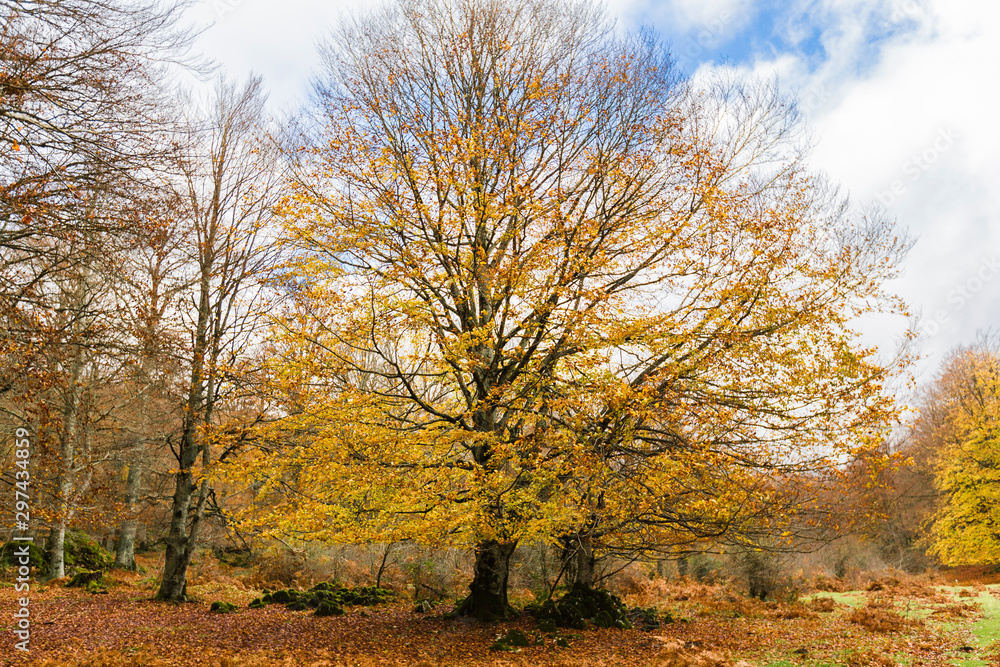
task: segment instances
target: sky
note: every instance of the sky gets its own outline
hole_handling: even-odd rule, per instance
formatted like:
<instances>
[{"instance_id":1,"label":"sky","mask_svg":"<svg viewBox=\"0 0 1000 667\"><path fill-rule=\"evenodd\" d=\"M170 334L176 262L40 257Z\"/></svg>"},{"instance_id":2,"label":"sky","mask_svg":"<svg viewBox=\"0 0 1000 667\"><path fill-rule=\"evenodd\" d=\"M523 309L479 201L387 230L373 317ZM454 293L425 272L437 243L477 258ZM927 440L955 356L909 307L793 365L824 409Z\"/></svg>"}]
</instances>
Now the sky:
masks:
<instances>
[{"instance_id":1,"label":"sky","mask_svg":"<svg viewBox=\"0 0 1000 667\"><path fill-rule=\"evenodd\" d=\"M829 175L858 206L879 205L916 239L901 276L891 287L909 303L919 335L913 350L923 357L916 367L917 381L929 382L951 348L974 342L979 333L1000 331L1000 109L1000 3L990 0L607 0L607 6L623 31L651 25L666 38L681 70L697 78L719 67L734 68L746 77L775 78L785 93L797 101L814 139L809 165ZM342 13L368 9L378 0L202 0L191 10L190 19L205 28L197 47L219 63L228 76L241 78L253 71L263 76L275 111L290 111L307 100L311 78L318 73L317 42L323 39ZM898 319L865 323L866 339L891 353L907 324Z\"/></svg>"}]
</instances>

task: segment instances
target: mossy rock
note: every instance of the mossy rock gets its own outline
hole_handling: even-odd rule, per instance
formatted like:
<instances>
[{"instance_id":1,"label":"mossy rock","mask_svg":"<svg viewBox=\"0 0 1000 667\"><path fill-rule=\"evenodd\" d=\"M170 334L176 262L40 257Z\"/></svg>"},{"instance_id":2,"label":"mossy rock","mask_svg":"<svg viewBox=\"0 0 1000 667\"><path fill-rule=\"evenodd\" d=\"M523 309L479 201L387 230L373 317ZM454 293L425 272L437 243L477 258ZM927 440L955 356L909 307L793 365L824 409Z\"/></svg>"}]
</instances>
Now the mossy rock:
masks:
<instances>
[{"instance_id":1,"label":"mossy rock","mask_svg":"<svg viewBox=\"0 0 1000 667\"><path fill-rule=\"evenodd\" d=\"M534 606L530 611L537 620L549 619L559 628L586 629L588 620L598 627L614 627L622 629L632 628L632 624L626 614L626 607L619 598L605 591L575 585L568 593L558 600L551 600L540 606Z\"/></svg>"},{"instance_id":2,"label":"mossy rock","mask_svg":"<svg viewBox=\"0 0 1000 667\"><path fill-rule=\"evenodd\" d=\"M91 594L108 594L108 590L102 583L98 582L91 582L84 587L84 590Z\"/></svg>"},{"instance_id":3,"label":"mossy rock","mask_svg":"<svg viewBox=\"0 0 1000 667\"><path fill-rule=\"evenodd\" d=\"M66 587L76 587L87 588L93 585L100 585L103 579L103 574L101 571L79 570L66 585Z\"/></svg>"},{"instance_id":4,"label":"mossy rock","mask_svg":"<svg viewBox=\"0 0 1000 667\"><path fill-rule=\"evenodd\" d=\"M12 540L0 547L0 565L8 567L18 567L22 564L19 562L20 558L13 555L23 547L27 545L29 565L35 575L47 575L49 570L47 559L43 550L32 542L16 541Z\"/></svg>"},{"instance_id":5,"label":"mossy rock","mask_svg":"<svg viewBox=\"0 0 1000 667\"><path fill-rule=\"evenodd\" d=\"M489 648L490 651L505 652L514 652L518 650L498 639Z\"/></svg>"},{"instance_id":6,"label":"mossy rock","mask_svg":"<svg viewBox=\"0 0 1000 667\"><path fill-rule=\"evenodd\" d=\"M293 601L294 599L289 590L278 590L271 594L269 602L280 604L287 604Z\"/></svg>"},{"instance_id":7,"label":"mossy rock","mask_svg":"<svg viewBox=\"0 0 1000 667\"><path fill-rule=\"evenodd\" d=\"M509 630L502 640L509 645L515 647L525 647L530 646L532 642L522 630L518 629Z\"/></svg>"},{"instance_id":8,"label":"mossy rock","mask_svg":"<svg viewBox=\"0 0 1000 667\"><path fill-rule=\"evenodd\" d=\"M285 605L286 608L293 611L300 611L307 610L309 607L301 600L296 600Z\"/></svg>"},{"instance_id":9,"label":"mossy rock","mask_svg":"<svg viewBox=\"0 0 1000 667\"><path fill-rule=\"evenodd\" d=\"M232 603L221 601L214 601L210 607L210 611L216 613L229 613L237 611L237 606Z\"/></svg>"},{"instance_id":10,"label":"mossy rock","mask_svg":"<svg viewBox=\"0 0 1000 667\"><path fill-rule=\"evenodd\" d=\"M540 631L546 633L554 633L558 632L558 627L554 620L550 618L542 618L537 621L537 626Z\"/></svg>"},{"instance_id":11,"label":"mossy rock","mask_svg":"<svg viewBox=\"0 0 1000 667\"><path fill-rule=\"evenodd\" d=\"M567 638L560 636L555 639L555 645L561 648L569 648L570 644Z\"/></svg>"},{"instance_id":12,"label":"mossy rock","mask_svg":"<svg viewBox=\"0 0 1000 667\"><path fill-rule=\"evenodd\" d=\"M81 531L67 531L64 543L64 562L66 567L72 567L82 570L99 571L106 571L111 569L114 563L114 557L87 534Z\"/></svg>"},{"instance_id":13,"label":"mossy rock","mask_svg":"<svg viewBox=\"0 0 1000 667\"><path fill-rule=\"evenodd\" d=\"M339 588L334 584L326 582L320 582L307 591L302 592L292 589L273 591L262 596L261 600L262 604L285 604L288 608L297 603L302 604L293 608L298 609L312 608L317 609L324 603L329 603L332 607L359 606L371 606L392 601L396 595L393 591L372 586L352 588Z\"/></svg>"},{"instance_id":14,"label":"mossy rock","mask_svg":"<svg viewBox=\"0 0 1000 667\"><path fill-rule=\"evenodd\" d=\"M629 608L627 615L633 626L648 632L661 626L660 616L654 607L646 608ZM672 622L673 618L669 612L666 612L664 616L665 622Z\"/></svg>"},{"instance_id":15,"label":"mossy rock","mask_svg":"<svg viewBox=\"0 0 1000 667\"><path fill-rule=\"evenodd\" d=\"M435 605L432 601L424 599L418 602L415 607L414 610L415 613L425 613L429 612L433 610Z\"/></svg>"},{"instance_id":16,"label":"mossy rock","mask_svg":"<svg viewBox=\"0 0 1000 667\"><path fill-rule=\"evenodd\" d=\"M260 609L266 607L266 602L264 602L262 598L256 598L248 604L248 609Z\"/></svg>"},{"instance_id":17,"label":"mossy rock","mask_svg":"<svg viewBox=\"0 0 1000 667\"><path fill-rule=\"evenodd\" d=\"M324 617L327 616L339 616L344 614L344 611L341 607L334 603L329 601L322 601L315 609L314 616Z\"/></svg>"}]
</instances>

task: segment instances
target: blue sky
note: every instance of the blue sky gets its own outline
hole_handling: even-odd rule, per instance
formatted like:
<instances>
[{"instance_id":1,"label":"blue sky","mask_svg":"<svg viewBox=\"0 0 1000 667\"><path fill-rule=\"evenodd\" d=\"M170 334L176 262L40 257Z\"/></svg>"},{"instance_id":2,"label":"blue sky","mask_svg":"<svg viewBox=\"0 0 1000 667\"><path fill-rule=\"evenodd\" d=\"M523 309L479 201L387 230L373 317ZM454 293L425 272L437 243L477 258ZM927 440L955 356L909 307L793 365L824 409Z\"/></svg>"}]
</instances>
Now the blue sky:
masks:
<instances>
[{"instance_id":1,"label":"blue sky","mask_svg":"<svg viewBox=\"0 0 1000 667\"><path fill-rule=\"evenodd\" d=\"M726 63L747 77L776 78L790 97L797 98L815 139L810 163L841 184L857 206L880 205L918 239L896 288L920 316L918 350L926 358L917 370L927 380L950 348L972 342L979 331L1000 328L1000 97L1000 4L989 0L608 0L606 4L623 30L651 24L669 40L680 67L696 78ZM192 10L192 20L211 25L199 39L201 50L221 63L229 76L242 77L251 71L263 74L276 110L292 109L306 98L310 78L318 65L315 46L341 13L372 5L373 0L204 0ZM865 335L890 353L904 323L897 321L867 322Z\"/></svg>"}]
</instances>

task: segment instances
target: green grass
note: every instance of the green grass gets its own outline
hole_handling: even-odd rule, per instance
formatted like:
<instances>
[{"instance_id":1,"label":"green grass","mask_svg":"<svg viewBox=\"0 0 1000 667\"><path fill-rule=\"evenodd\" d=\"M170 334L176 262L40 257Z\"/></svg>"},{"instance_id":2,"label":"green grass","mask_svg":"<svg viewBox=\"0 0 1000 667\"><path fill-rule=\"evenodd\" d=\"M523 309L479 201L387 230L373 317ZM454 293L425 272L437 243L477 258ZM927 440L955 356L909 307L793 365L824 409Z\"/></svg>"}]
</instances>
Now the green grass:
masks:
<instances>
[{"instance_id":1,"label":"green grass","mask_svg":"<svg viewBox=\"0 0 1000 667\"><path fill-rule=\"evenodd\" d=\"M971 626L971 630L973 637L973 643L981 654L982 649L994 645L1000 638L1000 601L989 592L981 592L976 598L960 598L961 601L980 603L983 610L983 617ZM985 667L989 662L977 657L955 659L954 663L962 667ZM956 593L961 587L945 587Z\"/></svg>"},{"instance_id":2,"label":"green grass","mask_svg":"<svg viewBox=\"0 0 1000 667\"><path fill-rule=\"evenodd\" d=\"M860 591L838 592L829 592L823 591L801 598L807 602L812 599L821 598L831 598L838 604L846 605L855 608L863 606L865 602L865 593Z\"/></svg>"}]
</instances>

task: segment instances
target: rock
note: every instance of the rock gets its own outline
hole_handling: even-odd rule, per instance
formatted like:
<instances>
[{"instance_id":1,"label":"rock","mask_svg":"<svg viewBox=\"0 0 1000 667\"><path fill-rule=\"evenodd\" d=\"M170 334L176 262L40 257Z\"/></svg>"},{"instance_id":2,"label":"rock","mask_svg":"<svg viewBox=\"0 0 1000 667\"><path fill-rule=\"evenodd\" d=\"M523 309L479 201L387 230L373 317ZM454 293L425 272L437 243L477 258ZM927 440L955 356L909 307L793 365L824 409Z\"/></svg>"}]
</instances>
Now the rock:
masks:
<instances>
[{"instance_id":1,"label":"rock","mask_svg":"<svg viewBox=\"0 0 1000 667\"><path fill-rule=\"evenodd\" d=\"M288 590L278 590L270 595L270 602L281 604L287 604L293 601L293 597Z\"/></svg>"},{"instance_id":2,"label":"rock","mask_svg":"<svg viewBox=\"0 0 1000 667\"><path fill-rule=\"evenodd\" d=\"M317 607L314 616L324 617L327 616L339 616L344 614L344 611L341 607L334 603L329 601L322 601Z\"/></svg>"},{"instance_id":3,"label":"rock","mask_svg":"<svg viewBox=\"0 0 1000 667\"><path fill-rule=\"evenodd\" d=\"M66 587L79 587L86 588L95 584L99 585L102 581L103 577L103 572L99 571L79 570L66 585Z\"/></svg>"},{"instance_id":4,"label":"rock","mask_svg":"<svg viewBox=\"0 0 1000 667\"><path fill-rule=\"evenodd\" d=\"M558 600L552 600L530 610L536 619L551 619L558 627L578 629L585 629L588 620L598 627L615 627L623 629L630 629L633 625L626 614L626 608L619 598L605 591L578 586L574 586L568 593Z\"/></svg>"},{"instance_id":5,"label":"rock","mask_svg":"<svg viewBox=\"0 0 1000 667\"><path fill-rule=\"evenodd\" d=\"M248 604L248 609L260 609L266 607L266 602L261 598L256 598Z\"/></svg>"},{"instance_id":6,"label":"rock","mask_svg":"<svg viewBox=\"0 0 1000 667\"><path fill-rule=\"evenodd\" d=\"M27 546L28 550L28 564L34 574L43 576L47 574L49 570L47 561L44 551L31 542L16 542L12 540L0 547L0 565L11 567L20 566L20 558L14 558L15 550Z\"/></svg>"},{"instance_id":7,"label":"rock","mask_svg":"<svg viewBox=\"0 0 1000 667\"><path fill-rule=\"evenodd\" d=\"M74 567L81 570L100 571L110 570L114 563L114 557L87 534L81 531L67 531L64 543L64 562L66 567Z\"/></svg>"},{"instance_id":8,"label":"rock","mask_svg":"<svg viewBox=\"0 0 1000 667\"><path fill-rule=\"evenodd\" d=\"M221 601L216 601L211 604L210 611L214 613L230 613L237 610L237 606L232 603Z\"/></svg>"}]
</instances>

